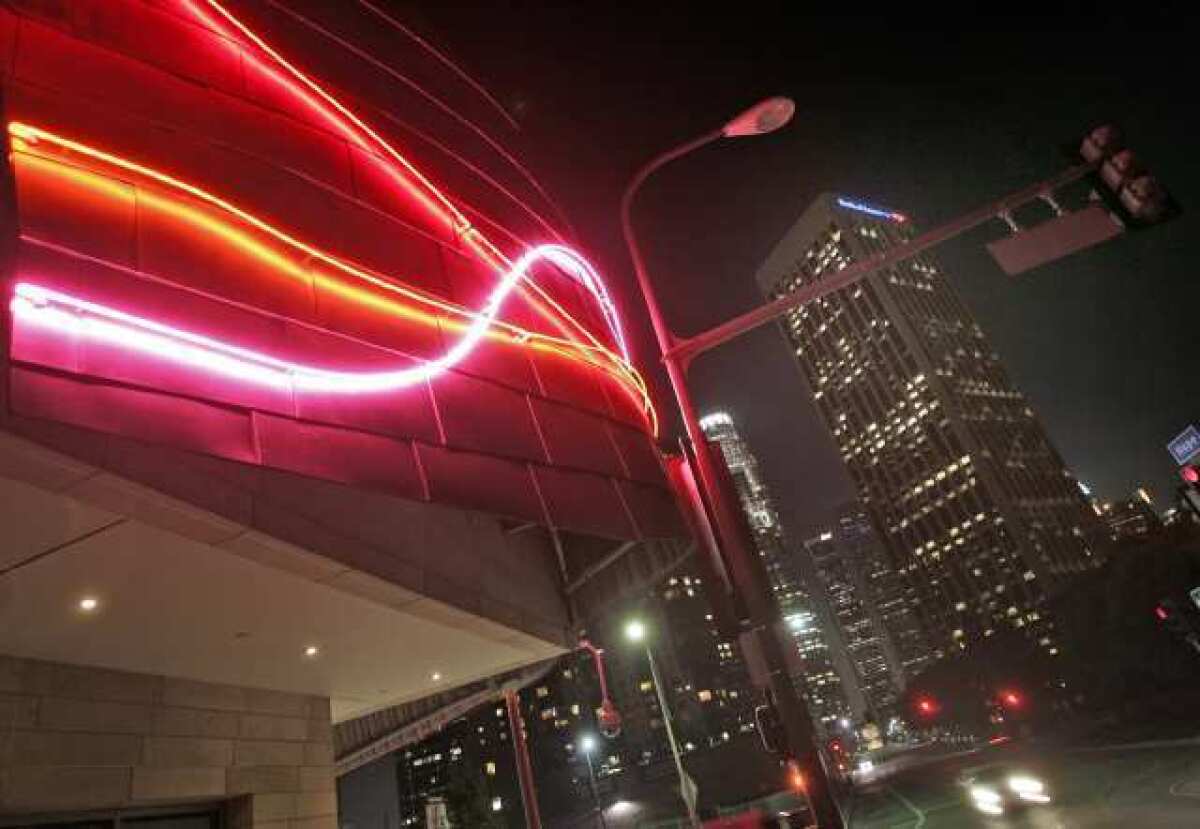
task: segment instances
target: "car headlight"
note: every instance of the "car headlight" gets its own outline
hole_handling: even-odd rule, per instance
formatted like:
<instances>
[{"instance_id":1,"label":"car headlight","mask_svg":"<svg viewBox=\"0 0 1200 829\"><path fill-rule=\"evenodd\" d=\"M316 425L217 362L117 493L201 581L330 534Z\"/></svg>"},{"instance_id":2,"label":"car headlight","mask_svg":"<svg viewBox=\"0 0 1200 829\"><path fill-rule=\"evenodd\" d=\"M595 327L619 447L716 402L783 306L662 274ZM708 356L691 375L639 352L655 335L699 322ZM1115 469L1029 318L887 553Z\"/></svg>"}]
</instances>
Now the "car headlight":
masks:
<instances>
[{"instance_id":1,"label":"car headlight","mask_svg":"<svg viewBox=\"0 0 1200 829\"><path fill-rule=\"evenodd\" d=\"M996 815L1003 814L1002 796L994 789L982 786L971 786L969 790L976 809L987 814Z\"/></svg>"},{"instance_id":2,"label":"car headlight","mask_svg":"<svg viewBox=\"0 0 1200 829\"><path fill-rule=\"evenodd\" d=\"M1007 779L1007 786L1023 800L1042 803L1049 802L1050 798L1046 795L1044 783L1036 778L1024 775L1015 775Z\"/></svg>"}]
</instances>

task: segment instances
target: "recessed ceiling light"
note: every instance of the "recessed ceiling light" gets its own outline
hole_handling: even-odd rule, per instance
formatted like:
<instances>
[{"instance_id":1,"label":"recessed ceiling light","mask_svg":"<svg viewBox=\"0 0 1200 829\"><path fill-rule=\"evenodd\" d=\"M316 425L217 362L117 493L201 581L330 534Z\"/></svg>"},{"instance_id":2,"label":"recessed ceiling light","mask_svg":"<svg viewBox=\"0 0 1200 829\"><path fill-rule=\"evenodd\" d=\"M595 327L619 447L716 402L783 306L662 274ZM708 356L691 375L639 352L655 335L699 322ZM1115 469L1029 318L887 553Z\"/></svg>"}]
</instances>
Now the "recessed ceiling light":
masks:
<instances>
[{"instance_id":1,"label":"recessed ceiling light","mask_svg":"<svg viewBox=\"0 0 1200 829\"><path fill-rule=\"evenodd\" d=\"M320 651L319 647L315 645L308 645L304 650L304 655L309 658L314 658L319 655Z\"/></svg>"},{"instance_id":2,"label":"recessed ceiling light","mask_svg":"<svg viewBox=\"0 0 1200 829\"><path fill-rule=\"evenodd\" d=\"M435 683L442 681L442 673L434 671L431 675L431 681Z\"/></svg>"},{"instance_id":3,"label":"recessed ceiling light","mask_svg":"<svg viewBox=\"0 0 1200 829\"><path fill-rule=\"evenodd\" d=\"M82 612L89 613L96 611L99 607L99 601L96 597L90 596L85 596L80 599L78 603L78 607Z\"/></svg>"}]
</instances>

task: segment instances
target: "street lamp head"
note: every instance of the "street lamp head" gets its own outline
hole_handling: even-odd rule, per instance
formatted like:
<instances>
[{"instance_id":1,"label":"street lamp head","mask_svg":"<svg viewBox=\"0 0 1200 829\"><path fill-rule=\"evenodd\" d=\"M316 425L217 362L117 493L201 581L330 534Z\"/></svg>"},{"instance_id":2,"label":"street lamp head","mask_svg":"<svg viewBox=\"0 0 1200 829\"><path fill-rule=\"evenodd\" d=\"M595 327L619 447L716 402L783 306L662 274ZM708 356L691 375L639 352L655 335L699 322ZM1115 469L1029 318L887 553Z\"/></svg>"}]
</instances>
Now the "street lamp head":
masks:
<instances>
[{"instance_id":1,"label":"street lamp head","mask_svg":"<svg viewBox=\"0 0 1200 829\"><path fill-rule=\"evenodd\" d=\"M592 753L596 745L594 736L589 735L584 735L580 740L580 747L583 752L588 754Z\"/></svg>"},{"instance_id":2,"label":"street lamp head","mask_svg":"<svg viewBox=\"0 0 1200 829\"><path fill-rule=\"evenodd\" d=\"M627 639L632 642L639 643L645 639L646 633L645 625L639 620L632 620L625 626L625 634Z\"/></svg>"},{"instance_id":3,"label":"street lamp head","mask_svg":"<svg viewBox=\"0 0 1200 829\"><path fill-rule=\"evenodd\" d=\"M792 99L785 97L773 97L761 101L730 120L722 130L723 137L741 137L766 134L778 130L791 120L795 111L795 104Z\"/></svg>"}]
</instances>

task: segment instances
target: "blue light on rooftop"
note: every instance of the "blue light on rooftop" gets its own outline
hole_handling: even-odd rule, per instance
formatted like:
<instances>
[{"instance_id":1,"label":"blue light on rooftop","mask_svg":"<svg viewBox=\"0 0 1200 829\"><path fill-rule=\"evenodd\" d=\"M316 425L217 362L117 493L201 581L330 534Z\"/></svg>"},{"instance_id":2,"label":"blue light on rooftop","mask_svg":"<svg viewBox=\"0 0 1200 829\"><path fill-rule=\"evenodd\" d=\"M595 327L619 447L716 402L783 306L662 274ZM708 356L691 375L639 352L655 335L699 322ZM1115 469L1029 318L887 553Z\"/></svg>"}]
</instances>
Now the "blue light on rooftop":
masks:
<instances>
[{"instance_id":1,"label":"blue light on rooftop","mask_svg":"<svg viewBox=\"0 0 1200 829\"><path fill-rule=\"evenodd\" d=\"M870 205L865 203L839 196L837 199L838 206L876 217L899 223L907 222L907 217L901 213Z\"/></svg>"}]
</instances>

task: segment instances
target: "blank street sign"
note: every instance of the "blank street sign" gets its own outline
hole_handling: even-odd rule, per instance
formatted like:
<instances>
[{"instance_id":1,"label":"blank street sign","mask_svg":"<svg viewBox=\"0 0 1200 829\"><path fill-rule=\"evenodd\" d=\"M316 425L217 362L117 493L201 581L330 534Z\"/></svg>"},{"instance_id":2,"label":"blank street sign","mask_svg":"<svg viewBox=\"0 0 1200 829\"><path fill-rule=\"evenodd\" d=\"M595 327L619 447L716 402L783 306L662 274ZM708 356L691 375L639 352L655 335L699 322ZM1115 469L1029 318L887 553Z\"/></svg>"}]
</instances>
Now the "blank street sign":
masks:
<instances>
[{"instance_id":1,"label":"blank street sign","mask_svg":"<svg viewBox=\"0 0 1200 829\"><path fill-rule=\"evenodd\" d=\"M1009 275L1017 275L1031 269L1108 240L1122 233L1125 229L1101 204L1094 203L1077 211L1060 216L987 245L988 249L1001 268Z\"/></svg>"}]
</instances>

